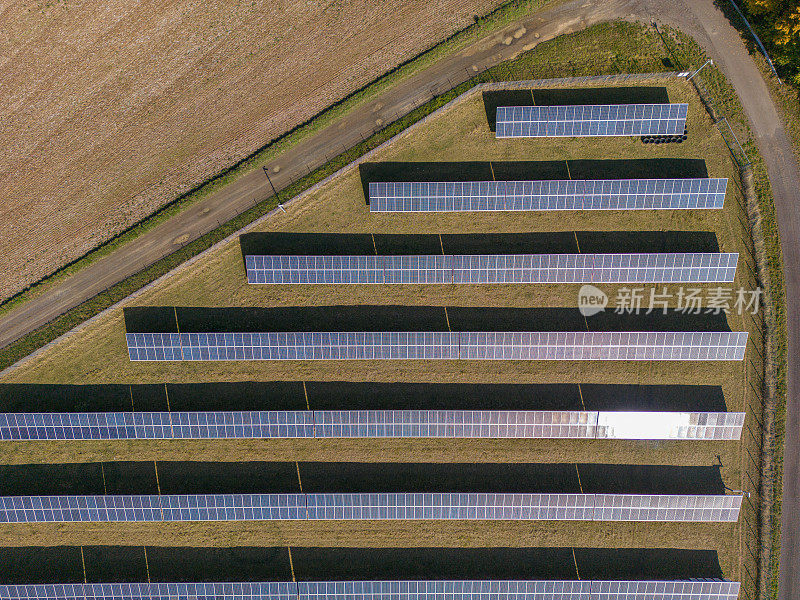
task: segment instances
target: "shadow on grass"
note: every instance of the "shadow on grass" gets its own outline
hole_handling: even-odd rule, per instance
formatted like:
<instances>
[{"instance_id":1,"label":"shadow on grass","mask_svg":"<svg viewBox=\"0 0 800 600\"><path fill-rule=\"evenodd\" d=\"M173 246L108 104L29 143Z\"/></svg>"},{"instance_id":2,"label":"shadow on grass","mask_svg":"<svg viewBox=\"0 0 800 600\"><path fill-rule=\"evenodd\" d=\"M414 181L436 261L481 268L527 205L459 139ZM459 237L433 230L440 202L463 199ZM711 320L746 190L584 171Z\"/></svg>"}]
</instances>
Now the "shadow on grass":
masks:
<instances>
[{"instance_id":1,"label":"shadow on grass","mask_svg":"<svg viewBox=\"0 0 800 600\"><path fill-rule=\"evenodd\" d=\"M497 108L503 106L527 106L588 105L617 104L655 104L670 103L666 87L640 87L565 88L522 90L509 90L487 91L482 93L483 101L488 124L491 131L496 131L496 118Z\"/></svg>"},{"instance_id":2,"label":"shadow on grass","mask_svg":"<svg viewBox=\"0 0 800 600\"><path fill-rule=\"evenodd\" d=\"M663 548L573 548L552 548L434 548L428 547L406 548L291 548L291 565L288 547L186 547L60 546L0 548L0 584L84 583L84 568L87 582L153 582L176 582L291 581L293 572L297 581L429 580L575 580L578 572L583 580L675 580L723 578L716 551Z\"/></svg>"},{"instance_id":3,"label":"shadow on grass","mask_svg":"<svg viewBox=\"0 0 800 600\"><path fill-rule=\"evenodd\" d=\"M608 311L586 318L575 308L500 308L400 306L321 306L315 307L259 308L158 307L132 307L123 309L128 333L165 332L177 331L173 316L177 312L181 333L201 332L314 332L337 331L341 332L368 331L564 331L669 331L730 331L725 314L687 314L671 309L664 313L658 309L651 313L623 314ZM172 315L160 323L157 316Z\"/></svg>"},{"instance_id":4,"label":"shadow on grass","mask_svg":"<svg viewBox=\"0 0 800 600\"><path fill-rule=\"evenodd\" d=\"M550 493L719 494L724 493L719 467L683 466L585 464L577 466L573 463L364 463L326 462L209 462L159 461L157 466L152 462L126 461L99 463L33 465L0 465L1 493L6 496L26 495L185 494L370 493Z\"/></svg>"},{"instance_id":5,"label":"shadow on grass","mask_svg":"<svg viewBox=\"0 0 800 600\"><path fill-rule=\"evenodd\" d=\"M708 172L704 159L658 158L654 159L612 159L604 160L588 159L561 161L504 161L424 162L399 162L363 163L358 166L364 197L369 204L369 184L375 182L442 182L487 181L615 179L644 179L663 178L667 179L708 178Z\"/></svg>"},{"instance_id":6,"label":"shadow on grass","mask_svg":"<svg viewBox=\"0 0 800 600\"><path fill-rule=\"evenodd\" d=\"M580 391L577 384L447 384L425 383L329 382L305 382L305 390L302 382L252 382L170 384L100 385L0 384L0 412L69 412L188 411L329 410L526 410L599 410L713 412L724 412L726 407L721 386L581 384Z\"/></svg>"},{"instance_id":7,"label":"shadow on grass","mask_svg":"<svg viewBox=\"0 0 800 600\"><path fill-rule=\"evenodd\" d=\"M707 231L583 231L579 232L551 232L496 234L446 234L440 235L418 234L334 234L266 232L241 235L241 246L243 257L249 255L376 255L498 254L644 253L659 252L719 252L719 247L715 232Z\"/></svg>"}]
</instances>

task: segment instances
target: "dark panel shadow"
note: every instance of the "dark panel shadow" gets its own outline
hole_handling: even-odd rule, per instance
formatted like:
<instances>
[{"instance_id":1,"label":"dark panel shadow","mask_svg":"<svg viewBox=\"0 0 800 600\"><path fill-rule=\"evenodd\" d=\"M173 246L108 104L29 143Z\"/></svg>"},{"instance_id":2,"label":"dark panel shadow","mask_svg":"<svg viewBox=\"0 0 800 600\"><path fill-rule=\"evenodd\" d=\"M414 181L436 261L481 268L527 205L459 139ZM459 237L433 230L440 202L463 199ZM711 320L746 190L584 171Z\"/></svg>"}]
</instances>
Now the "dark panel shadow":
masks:
<instances>
[{"instance_id":1,"label":"dark panel shadow","mask_svg":"<svg viewBox=\"0 0 800 600\"><path fill-rule=\"evenodd\" d=\"M298 467L304 493L452 493L582 493L696 494L724 494L719 467L683 467L652 465L619 465L589 464L579 465L580 481L574 464L496 463L344 463L244 462L236 463L159 461L158 466L158 481L162 494L218 494L299 493ZM152 495L158 493L153 462L133 462L103 463L102 473L99 464L16 465L0 467L1 495L92 495L115 494Z\"/></svg>"},{"instance_id":2,"label":"dark panel shadow","mask_svg":"<svg viewBox=\"0 0 800 600\"><path fill-rule=\"evenodd\" d=\"M369 182L443 182L509 180L569 179L569 172L565 161L504 161L494 162L482 161L440 162L390 162L363 163L358 166L365 200L369 204Z\"/></svg>"},{"instance_id":3,"label":"dark panel shadow","mask_svg":"<svg viewBox=\"0 0 800 600\"><path fill-rule=\"evenodd\" d=\"M184 582L200 581L213 582L246 581L260 582L292 580L288 549L283 547L191 548L147 547L147 553L150 577L152 581L165 582L179 581Z\"/></svg>"},{"instance_id":4,"label":"dark panel shadow","mask_svg":"<svg viewBox=\"0 0 800 600\"><path fill-rule=\"evenodd\" d=\"M319 307L257 308L196 308L186 307L177 309L182 332L214 331L218 332L249 331L258 332L281 331L376 331L392 330L403 331L443 331L448 327L443 307L418 307L411 310L407 307L393 306L323 306Z\"/></svg>"},{"instance_id":5,"label":"dark panel shadow","mask_svg":"<svg viewBox=\"0 0 800 600\"><path fill-rule=\"evenodd\" d=\"M573 232L547 232L545 233L491 234L450 234L441 236L444 254L554 254L577 253L578 249Z\"/></svg>"},{"instance_id":6,"label":"dark panel shadow","mask_svg":"<svg viewBox=\"0 0 800 600\"><path fill-rule=\"evenodd\" d=\"M630 86L624 87L570 88L536 89L532 90L533 99L535 104L541 106L564 105L575 105L586 104L590 105L607 104L653 104L670 103L666 87L644 86Z\"/></svg>"},{"instance_id":7,"label":"dark panel shadow","mask_svg":"<svg viewBox=\"0 0 800 600\"><path fill-rule=\"evenodd\" d=\"M447 307L447 318L443 307L371 306L367 305L271 308L233 308L177 307L177 311L181 332L237 332L392 331L447 331L448 327L453 331L585 331L587 327L592 331L730 331L725 314L685 314L675 310L655 310L650 314L618 314L612 311L603 312L585 319L576 308L499 308ZM154 307L158 313L166 312L159 307ZM647 306L646 297L641 304ZM140 312L148 309L139 307Z\"/></svg>"},{"instance_id":8,"label":"dark panel shadow","mask_svg":"<svg viewBox=\"0 0 800 600\"><path fill-rule=\"evenodd\" d=\"M726 412L727 408L721 386L667 385L619 385L581 384L581 393L587 410L626 411Z\"/></svg>"},{"instance_id":9,"label":"dark panel shadow","mask_svg":"<svg viewBox=\"0 0 800 600\"><path fill-rule=\"evenodd\" d=\"M665 158L645 159L592 160L586 159L569 161L570 178L576 180L607 179L672 179L705 178L709 177L705 160L699 159Z\"/></svg>"},{"instance_id":10,"label":"dark panel shadow","mask_svg":"<svg viewBox=\"0 0 800 600\"><path fill-rule=\"evenodd\" d=\"M102 495L104 491L101 467L100 463L82 463L76 464L42 464L0 465L0 496L33 495Z\"/></svg>"},{"instance_id":11,"label":"dark panel shadow","mask_svg":"<svg viewBox=\"0 0 800 600\"><path fill-rule=\"evenodd\" d=\"M59 547L6 547L0 548L0 585L44 584L49 583L84 583L81 555L81 548L77 546L61 546Z\"/></svg>"},{"instance_id":12,"label":"dark panel shadow","mask_svg":"<svg viewBox=\"0 0 800 600\"><path fill-rule=\"evenodd\" d=\"M423 548L291 548L296 578L301 581L396 580L475 580L479 579L516 580L535 580L540 579L571 580L576 578L571 550L567 548Z\"/></svg>"},{"instance_id":13,"label":"dark panel shadow","mask_svg":"<svg viewBox=\"0 0 800 600\"><path fill-rule=\"evenodd\" d=\"M292 567L297 581L416 580L575 580L577 570L583 580L664 580L719 579L723 577L716 551L709 550L614 548L573 548L556 548L292 548L292 566L287 547L163 547L83 546L87 582L146 582L149 575L152 582L179 582L292 581ZM0 548L0 584L83 583L83 571L80 547L46 547Z\"/></svg>"},{"instance_id":14,"label":"dark panel shadow","mask_svg":"<svg viewBox=\"0 0 800 600\"><path fill-rule=\"evenodd\" d=\"M86 572L87 583L126 582L146 582L148 577L148 561L145 557L145 549L140 546L84 546L83 555ZM149 561L152 561L152 557L148 556Z\"/></svg>"},{"instance_id":15,"label":"dark panel shadow","mask_svg":"<svg viewBox=\"0 0 800 600\"><path fill-rule=\"evenodd\" d=\"M583 492L588 493L652 494L725 494L725 489L718 465L710 466L619 465L614 464L583 464L578 466Z\"/></svg>"},{"instance_id":16,"label":"dark panel shadow","mask_svg":"<svg viewBox=\"0 0 800 600\"><path fill-rule=\"evenodd\" d=\"M126 461L103 463L103 469L102 476L106 494L142 494L155 495L159 494L160 466L158 476L154 462ZM161 490L164 494L170 492L164 492L162 486Z\"/></svg>"},{"instance_id":17,"label":"dark panel shadow","mask_svg":"<svg viewBox=\"0 0 800 600\"><path fill-rule=\"evenodd\" d=\"M700 579L724 579L717 552L712 550L694 550L665 548L647 549L625 548L618 549L608 548L575 548L575 558L581 578L585 580L677 580Z\"/></svg>"},{"instance_id":18,"label":"dark panel shadow","mask_svg":"<svg viewBox=\"0 0 800 600\"><path fill-rule=\"evenodd\" d=\"M302 382L252 382L168 384L169 408L174 411L307 410L306 393L312 410L582 410L583 405L589 410L699 411L725 412L726 406L721 386L666 386L582 384L580 396L577 384L462 384L343 382L307 382L305 393ZM130 412L133 394L135 411L167 411L165 388L164 384L96 385L3 384L0 388L0 412Z\"/></svg>"},{"instance_id":19,"label":"dark panel shadow","mask_svg":"<svg viewBox=\"0 0 800 600\"><path fill-rule=\"evenodd\" d=\"M492 132L496 132L496 118L497 108L501 106L528 106L534 104L533 99L532 90L500 90L483 92L482 95L487 121Z\"/></svg>"},{"instance_id":20,"label":"dark panel shadow","mask_svg":"<svg viewBox=\"0 0 800 600\"><path fill-rule=\"evenodd\" d=\"M577 384L449 384L401 383L307 382L306 387L311 410L538 410L582 410Z\"/></svg>"},{"instance_id":21,"label":"dark panel shadow","mask_svg":"<svg viewBox=\"0 0 800 600\"><path fill-rule=\"evenodd\" d=\"M146 307L125 307L123 311L126 329L127 333L138 332L167 333L178 333L176 318L175 307L156 307L148 306Z\"/></svg>"},{"instance_id":22,"label":"dark panel shadow","mask_svg":"<svg viewBox=\"0 0 800 600\"><path fill-rule=\"evenodd\" d=\"M137 410L148 410L155 411L166 410L163 385L123 385L113 384L91 385L33 384L0 384L0 412L119 412L131 410L133 393L134 404Z\"/></svg>"},{"instance_id":23,"label":"dark panel shadow","mask_svg":"<svg viewBox=\"0 0 800 600\"><path fill-rule=\"evenodd\" d=\"M569 308L498 308L494 309L463 307L448 307L449 322L453 331L587 331L618 331L730 331L724 312L718 315L708 314L685 314L671 309L665 314L661 311L654 311L648 315L643 311L638 314L617 314L612 311L603 312L585 319L577 309Z\"/></svg>"},{"instance_id":24,"label":"dark panel shadow","mask_svg":"<svg viewBox=\"0 0 800 600\"><path fill-rule=\"evenodd\" d=\"M158 462L159 481L162 494L225 494L230 493L253 494L282 493L300 493L296 464L289 462Z\"/></svg>"},{"instance_id":25,"label":"dark panel shadow","mask_svg":"<svg viewBox=\"0 0 800 600\"><path fill-rule=\"evenodd\" d=\"M168 384L170 406L173 411L221 411L274 410L303 410L307 409L302 382L234 382L232 383L210 383Z\"/></svg>"},{"instance_id":26,"label":"dark panel shadow","mask_svg":"<svg viewBox=\"0 0 800 600\"><path fill-rule=\"evenodd\" d=\"M590 331L695 331L699 332L710 331L731 331L724 313L716 314L684 314L676 310L669 309L666 314L661 310L655 310L648 315L644 311L638 314L617 314L611 310L591 316L586 319Z\"/></svg>"},{"instance_id":27,"label":"dark panel shadow","mask_svg":"<svg viewBox=\"0 0 800 600\"><path fill-rule=\"evenodd\" d=\"M371 234L320 233L254 232L240 235L240 243L243 257L249 255L375 255Z\"/></svg>"},{"instance_id":28,"label":"dark panel shadow","mask_svg":"<svg viewBox=\"0 0 800 600\"><path fill-rule=\"evenodd\" d=\"M580 231L575 233L582 252L586 254L595 253L687 253L691 252L708 253L715 253L720 251L716 233L712 231L622 231L606 232Z\"/></svg>"},{"instance_id":29,"label":"dark panel shadow","mask_svg":"<svg viewBox=\"0 0 800 600\"><path fill-rule=\"evenodd\" d=\"M497 108L501 106L528 106L532 105L543 106L557 105L608 104L651 104L670 103L666 87L605 87L603 88L563 88L547 89L487 91L482 93L487 121L492 132L496 131L496 116Z\"/></svg>"},{"instance_id":30,"label":"dark panel shadow","mask_svg":"<svg viewBox=\"0 0 800 600\"><path fill-rule=\"evenodd\" d=\"M470 493L577 493L580 489L574 464L551 464L429 463L299 463L304 493L357 493L361 492L410 493L428 492L435 493L459 492Z\"/></svg>"},{"instance_id":31,"label":"dark panel shadow","mask_svg":"<svg viewBox=\"0 0 800 600\"><path fill-rule=\"evenodd\" d=\"M359 167L365 201L369 203L369 182L426 182L546 180L638 179L666 178L670 179L701 178L709 177L704 159L658 158L652 159L576 160L562 161L494 161L450 162L399 162L363 163Z\"/></svg>"},{"instance_id":32,"label":"dark panel shadow","mask_svg":"<svg viewBox=\"0 0 800 600\"><path fill-rule=\"evenodd\" d=\"M425 255L454 254L561 254L580 253L604 253L697 252L719 252L719 247L715 232L693 231L580 231L570 232L503 233L430 235L426 234L378 234L365 237L347 234L281 234L263 233L253 234L247 250L242 247L243 254L286 255Z\"/></svg>"}]
</instances>

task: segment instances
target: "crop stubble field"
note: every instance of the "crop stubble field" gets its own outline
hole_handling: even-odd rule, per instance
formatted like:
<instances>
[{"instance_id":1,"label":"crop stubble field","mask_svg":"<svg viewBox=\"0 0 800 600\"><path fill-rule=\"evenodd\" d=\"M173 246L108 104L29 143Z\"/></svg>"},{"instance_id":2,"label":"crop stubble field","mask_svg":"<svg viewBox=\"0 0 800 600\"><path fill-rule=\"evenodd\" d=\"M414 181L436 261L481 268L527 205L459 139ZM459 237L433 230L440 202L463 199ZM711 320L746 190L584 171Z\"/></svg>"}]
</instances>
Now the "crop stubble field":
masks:
<instances>
[{"instance_id":1,"label":"crop stubble field","mask_svg":"<svg viewBox=\"0 0 800 600\"><path fill-rule=\"evenodd\" d=\"M563 160L615 158L704 158L710 177L730 177L726 207L721 211L627 212L389 215L369 214L357 169L288 205L258 226L263 231L312 232L443 233L649 230L653 231L714 231L721 251L741 253L735 286L750 289L755 285L750 241L738 176L722 139L688 85L677 81L666 83L671 101L689 102L690 139L685 144L642 145L638 138L593 139L497 140L489 130L480 95L454 106L382 151L374 161ZM745 363L668 363L584 362L332 361L253 363L131 363L127 356L121 307L37 356L4 378L2 382L71 383L148 383L214 381L322 380L448 382L705 384L722 386L729 411L747 410L749 423L761 415L752 383L760 380L760 319L730 315L731 330L749 330L754 338ZM561 523L508 523L236 524L102 527L98 526L32 526L0 528L0 538L26 544L89 543L101 536L105 543L149 543L166 531L165 543L239 545L257 543L344 545L521 545L716 548L726 576L739 581L746 577L743 544L755 515L747 500L737 525ZM753 489L746 474L758 471L747 455L759 456L757 442L746 431L742 442L666 442L539 440L262 440L56 443L46 445L17 443L4 445L3 463L50 462L55 450L62 461L120 460L135 455L144 460L262 459L277 460L580 462L709 465L721 460L723 481L732 489ZM527 307L576 305L578 285L436 286L250 286L246 284L239 243L234 242L210 251L197 262L176 272L126 305L228 306L282 306L344 304L378 304ZM612 286L601 286L612 298L617 290Z\"/></svg>"},{"instance_id":2,"label":"crop stubble field","mask_svg":"<svg viewBox=\"0 0 800 600\"><path fill-rule=\"evenodd\" d=\"M0 9L0 78L4 83L0 102L0 234L0 301L10 296L140 220L183 193L402 62L470 23L474 14L485 14L501 2L439 0L392 5L371 0L350 1L187 3L100 2L87 0L65 3L7 2Z\"/></svg>"}]
</instances>

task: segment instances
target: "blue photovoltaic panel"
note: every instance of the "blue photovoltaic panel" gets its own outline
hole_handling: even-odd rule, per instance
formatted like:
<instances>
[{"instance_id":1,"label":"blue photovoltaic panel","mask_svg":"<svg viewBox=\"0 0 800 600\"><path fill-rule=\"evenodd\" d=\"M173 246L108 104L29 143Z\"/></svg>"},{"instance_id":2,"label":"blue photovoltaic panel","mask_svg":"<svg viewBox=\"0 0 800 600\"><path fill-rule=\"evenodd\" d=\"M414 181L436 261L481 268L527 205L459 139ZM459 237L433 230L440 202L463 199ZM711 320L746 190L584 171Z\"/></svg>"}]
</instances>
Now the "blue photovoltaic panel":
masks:
<instances>
[{"instance_id":1,"label":"blue photovoltaic panel","mask_svg":"<svg viewBox=\"0 0 800 600\"><path fill-rule=\"evenodd\" d=\"M450 359L485 360L694 360L699 361L744 360L748 332L292 332L288 333L126 333L130 361L160 361L183 360L203 361L234 360L429 360Z\"/></svg>"},{"instance_id":2,"label":"blue photovoltaic panel","mask_svg":"<svg viewBox=\"0 0 800 600\"><path fill-rule=\"evenodd\" d=\"M679 495L639 495L617 494L594 494L594 520L603 521L668 521L691 522L737 522L742 500L742 495L709 495L701 496Z\"/></svg>"},{"instance_id":3,"label":"blue photovoltaic panel","mask_svg":"<svg viewBox=\"0 0 800 600\"><path fill-rule=\"evenodd\" d=\"M525 283L688 283L733 282L739 253L664 253L659 254L539 254L486 255L344 256L247 255L245 259L248 282L252 284L498 284Z\"/></svg>"},{"instance_id":4,"label":"blue photovoltaic panel","mask_svg":"<svg viewBox=\"0 0 800 600\"><path fill-rule=\"evenodd\" d=\"M546 411L371 410L351 411L175 412L81 413L0 413L0 439L13 440L172 439L362 438L530 438L735 440L740 439L745 413L731 413Z\"/></svg>"},{"instance_id":5,"label":"blue photovoltaic panel","mask_svg":"<svg viewBox=\"0 0 800 600\"><path fill-rule=\"evenodd\" d=\"M618 521L736 522L743 497L728 496L589 494L461 493L302 493L298 494L231 494L132 496L0 496L0 523L56 522L170 522L280 520L583 520Z\"/></svg>"},{"instance_id":6,"label":"blue photovoltaic panel","mask_svg":"<svg viewBox=\"0 0 800 600\"><path fill-rule=\"evenodd\" d=\"M229 438L291 438L314 437L314 414L309 411L229 411L221 412L209 411L205 412L130 412L108 413L0 413L0 439L36 440L59 439L87 440L92 439L206 439Z\"/></svg>"},{"instance_id":7,"label":"blue photovoltaic panel","mask_svg":"<svg viewBox=\"0 0 800 600\"><path fill-rule=\"evenodd\" d=\"M241 582L207 583L106 583L19 585L0 586L0 600L297 600L297 584L293 582Z\"/></svg>"},{"instance_id":8,"label":"blue photovoltaic panel","mask_svg":"<svg viewBox=\"0 0 800 600\"><path fill-rule=\"evenodd\" d=\"M498 181L436 182L370 182L368 186L370 212L547 211L570 210L636 210L723 209L728 180L724 178L689 178L683 179L560 180Z\"/></svg>"},{"instance_id":9,"label":"blue photovoltaic panel","mask_svg":"<svg viewBox=\"0 0 800 600\"><path fill-rule=\"evenodd\" d=\"M648 135L682 135L685 129L688 104L629 104L627 105L578 105L556 106L516 106L498 107L496 115L496 138L531 137L637 136Z\"/></svg>"},{"instance_id":10,"label":"blue photovoltaic panel","mask_svg":"<svg viewBox=\"0 0 800 600\"><path fill-rule=\"evenodd\" d=\"M550 580L525 581L515 580L468 580L402 581L253 582L195 583L87 583L24 585L0 585L0 600L340 600L344 598L351 600L737 600L740 583L716 580L698 581L630 581Z\"/></svg>"}]
</instances>

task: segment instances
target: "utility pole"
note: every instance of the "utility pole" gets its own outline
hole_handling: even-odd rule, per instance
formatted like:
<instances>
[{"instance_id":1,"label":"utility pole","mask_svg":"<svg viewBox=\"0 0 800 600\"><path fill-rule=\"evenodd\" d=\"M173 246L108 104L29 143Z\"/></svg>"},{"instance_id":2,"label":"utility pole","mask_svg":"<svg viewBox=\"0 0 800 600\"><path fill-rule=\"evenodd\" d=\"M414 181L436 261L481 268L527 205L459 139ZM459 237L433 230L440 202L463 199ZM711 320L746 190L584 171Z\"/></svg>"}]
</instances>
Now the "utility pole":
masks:
<instances>
[{"instance_id":1,"label":"utility pole","mask_svg":"<svg viewBox=\"0 0 800 600\"><path fill-rule=\"evenodd\" d=\"M713 65L713 61L712 59L708 59L704 64L690 75L687 77L687 81L689 80L699 73L706 65L711 64Z\"/></svg>"},{"instance_id":2,"label":"utility pole","mask_svg":"<svg viewBox=\"0 0 800 600\"><path fill-rule=\"evenodd\" d=\"M262 168L265 175L266 176L275 196L277 196L277 192L272 182L268 172L267 166L263 166Z\"/></svg>"},{"instance_id":3,"label":"utility pole","mask_svg":"<svg viewBox=\"0 0 800 600\"><path fill-rule=\"evenodd\" d=\"M268 172L267 165L262 167L264 174L265 174L272 189L275 197L278 199L278 194L272 182ZM278 207L284 212L286 212L281 202L278 200Z\"/></svg>"}]
</instances>

